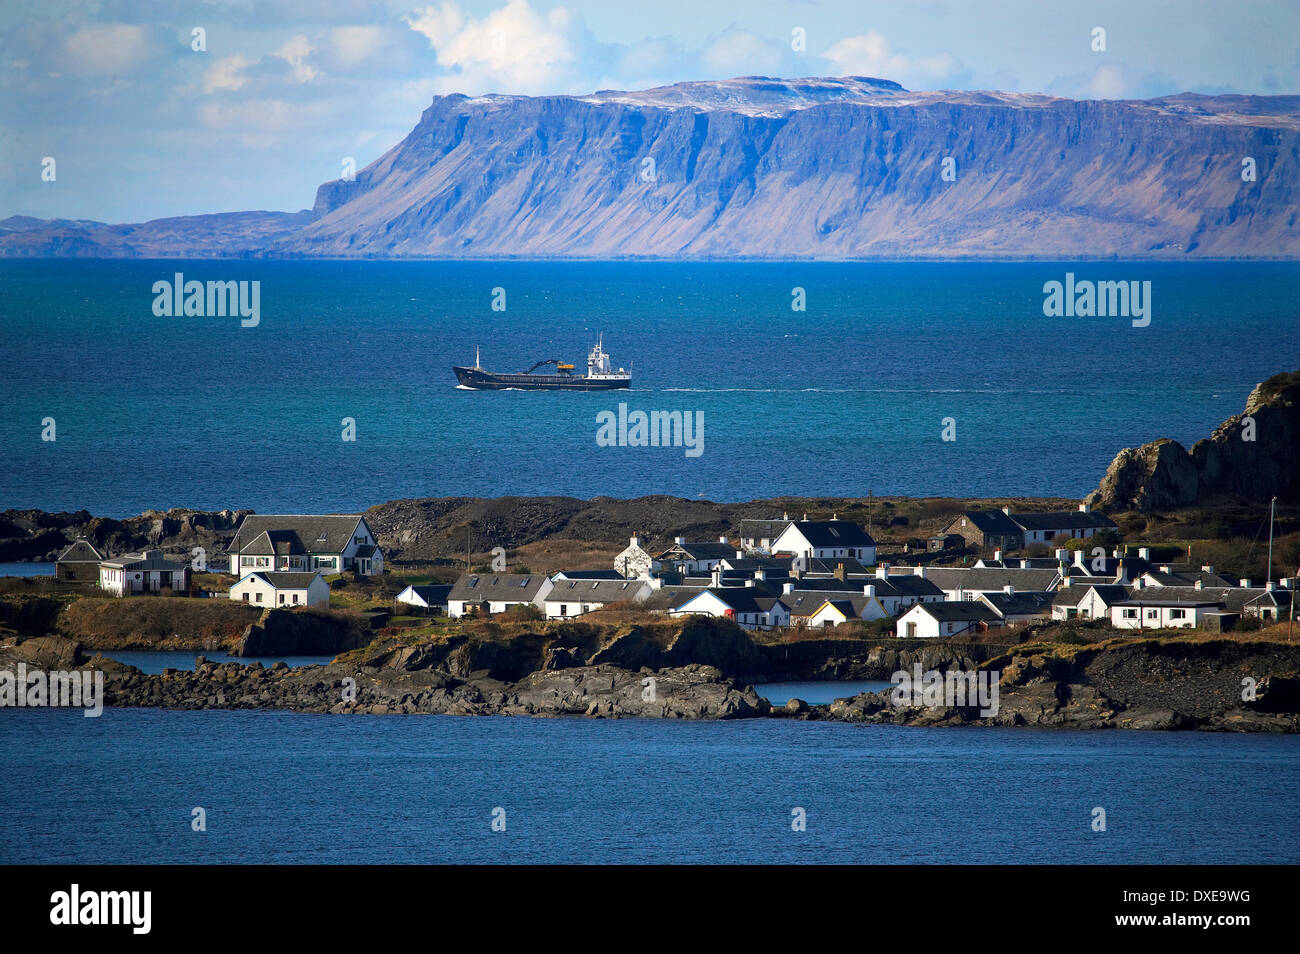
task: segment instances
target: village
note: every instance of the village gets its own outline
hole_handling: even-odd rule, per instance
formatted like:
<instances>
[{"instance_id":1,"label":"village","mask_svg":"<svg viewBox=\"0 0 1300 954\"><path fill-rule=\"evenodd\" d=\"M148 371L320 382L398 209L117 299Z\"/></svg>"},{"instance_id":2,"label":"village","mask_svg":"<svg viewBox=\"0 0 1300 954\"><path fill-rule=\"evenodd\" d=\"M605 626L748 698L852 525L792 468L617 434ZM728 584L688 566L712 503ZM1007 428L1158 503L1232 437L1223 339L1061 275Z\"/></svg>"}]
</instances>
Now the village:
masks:
<instances>
[{"instance_id":1,"label":"village","mask_svg":"<svg viewBox=\"0 0 1300 954\"><path fill-rule=\"evenodd\" d=\"M1124 633L1171 629L1223 632L1296 619L1297 578L1229 580L1209 565L1154 557L1151 546L1097 545L1117 539L1115 522L1081 503L1075 510L1018 513L1010 508L961 510L933 535L885 558L868 528L833 514L823 519L790 516L740 520L732 533L709 540L675 539L656 548L636 533L608 567L511 573L501 547L489 563L440 581L391 566L364 515L244 515L223 555L169 554L158 548L110 556L80 538L57 556L56 581L121 599L166 595L226 599L269 611L352 605L340 595L350 585L385 584L392 605L370 611L383 622L510 615L541 620L569 620L609 608L668 617L703 616L725 619L750 632L832 629L850 624L870 624L874 632L905 638L959 637L1053 621L1091 621Z\"/></svg>"}]
</instances>

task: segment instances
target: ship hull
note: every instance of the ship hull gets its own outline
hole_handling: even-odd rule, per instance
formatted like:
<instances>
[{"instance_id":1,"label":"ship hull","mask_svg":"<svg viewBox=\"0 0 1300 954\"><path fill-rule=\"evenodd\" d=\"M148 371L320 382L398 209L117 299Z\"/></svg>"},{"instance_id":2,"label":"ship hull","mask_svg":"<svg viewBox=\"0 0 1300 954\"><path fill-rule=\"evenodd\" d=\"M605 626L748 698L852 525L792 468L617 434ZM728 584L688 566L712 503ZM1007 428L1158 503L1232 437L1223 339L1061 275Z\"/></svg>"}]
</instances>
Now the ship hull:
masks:
<instances>
[{"instance_id":1,"label":"ship hull","mask_svg":"<svg viewBox=\"0 0 1300 954\"><path fill-rule=\"evenodd\" d=\"M575 391L604 391L630 388L630 377L591 378L573 375L509 374L492 373L476 368L454 367L453 371L462 387L478 390L552 390Z\"/></svg>"}]
</instances>

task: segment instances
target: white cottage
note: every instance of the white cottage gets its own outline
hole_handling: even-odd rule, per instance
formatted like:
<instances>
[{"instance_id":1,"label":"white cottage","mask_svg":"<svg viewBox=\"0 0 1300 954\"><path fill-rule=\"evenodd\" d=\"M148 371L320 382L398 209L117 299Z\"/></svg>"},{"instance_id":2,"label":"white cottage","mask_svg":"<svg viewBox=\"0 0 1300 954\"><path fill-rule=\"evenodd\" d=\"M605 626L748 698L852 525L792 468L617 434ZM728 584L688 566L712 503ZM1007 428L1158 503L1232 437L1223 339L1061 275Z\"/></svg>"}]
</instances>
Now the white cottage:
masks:
<instances>
[{"instance_id":1,"label":"white cottage","mask_svg":"<svg viewBox=\"0 0 1300 954\"><path fill-rule=\"evenodd\" d=\"M108 593L120 597L131 595L168 592L177 593L188 593L190 580L190 564L185 562L167 560L160 549L144 550L101 561L99 565L99 587Z\"/></svg>"},{"instance_id":2,"label":"white cottage","mask_svg":"<svg viewBox=\"0 0 1300 954\"><path fill-rule=\"evenodd\" d=\"M243 577L229 589L230 599L268 608L290 608L300 606L329 606L330 589L320 572L286 572L258 571Z\"/></svg>"},{"instance_id":3,"label":"white cottage","mask_svg":"<svg viewBox=\"0 0 1300 954\"><path fill-rule=\"evenodd\" d=\"M800 569L808 570L807 561L814 559L821 560L852 559L868 567L876 563L876 542L859 524L833 519L825 521L795 520L785 527L771 544L771 553L789 553L796 557L796 566Z\"/></svg>"},{"instance_id":4,"label":"white cottage","mask_svg":"<svg viewBox=\"0 0 1300 954\"><path fill-rule=\"evenodd\" d=\"M361 514L335 515L263 515L249 514L242 521L227 550L230 560L230 573L241 577L258 571L313 572L318 570L327 575L351 571L363 576L378 575L383 572L384 557L374 534Z\"/></svg>"}]
</instances>

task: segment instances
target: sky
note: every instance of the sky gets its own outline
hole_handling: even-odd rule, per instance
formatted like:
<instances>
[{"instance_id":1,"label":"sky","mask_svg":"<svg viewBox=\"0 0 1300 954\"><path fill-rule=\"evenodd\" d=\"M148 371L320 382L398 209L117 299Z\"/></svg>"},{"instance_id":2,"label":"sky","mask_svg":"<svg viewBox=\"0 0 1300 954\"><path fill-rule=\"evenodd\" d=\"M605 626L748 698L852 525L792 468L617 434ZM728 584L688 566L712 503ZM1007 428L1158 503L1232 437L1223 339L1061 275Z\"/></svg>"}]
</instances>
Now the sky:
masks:
<instances>
[{"instance_id":1,"label":"sky","mask_svg":"<svg viewBox=\"0 0 1300 954\"><path fill-rule=\"evenodd\" d=\"M360 170L405 137L434 97L451 93L559 95L750 75L781 76L869 75L897 81L909 89L993 89L1090 99L1145 98L1180 93L1300 94L1300 0L1098 0L1070 3L1047 0L790 0L786 2L714 0L448 0L429 4L380 0L241 0L181 3L156 0L7 0L0 10L0 219L13 214L118 222L247 209L294 211L312 206L317 185L339 177L348 158ZM1094 50L1097 27L1105 30L1105 50Z\"/></svg>"}]
</instances>

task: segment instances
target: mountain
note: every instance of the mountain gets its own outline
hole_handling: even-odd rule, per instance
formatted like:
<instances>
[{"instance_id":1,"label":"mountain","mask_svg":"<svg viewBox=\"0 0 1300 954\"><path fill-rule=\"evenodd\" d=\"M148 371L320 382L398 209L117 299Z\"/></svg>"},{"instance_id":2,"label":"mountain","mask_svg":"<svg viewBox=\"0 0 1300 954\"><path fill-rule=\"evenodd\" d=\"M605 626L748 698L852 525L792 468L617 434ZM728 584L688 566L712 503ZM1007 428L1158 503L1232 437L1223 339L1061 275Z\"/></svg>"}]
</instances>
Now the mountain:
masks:
<instances>
[{"instance_id":1,"label":"mountain","mask_svg":"<svg viewBox=\"0 0 1300 954\"><path fill-rule=\"evenodd\" d=\"M788 80L750 77L724 81L683 83L644 91L602 91L586 96L448 96L436 98L407 137L351 179L321 185L309 222L246 229L239 242L222 244L216 254L343 257L961 258L1186 257L1297 258L1300 254L1300 96L1183 95L1140 101L1078 101L1042 95L989 92L909 92L894 82L860 77ZM69 254L30 229L0 236L0 254ZM955 182L943 179L945 157L954 160ZM1253 159L1255 178L1243 181L1243 159ZM101 254L115 254L103 235Z\"/></svg>"},{"instance_id":2,"label":"mountain","mask_svg":"<svg viewBox=\"0 0 1300 954\"><path fill-rule=\"evenodd\" d=\"M114 225L86 220L40 220L22 215L0 220L0 257L165 258L240 257L292 233L312 221L312 213L305 210L297 213L262 211L225 213L159 219L139 224Z\"/></svg>"}]
</instances>

